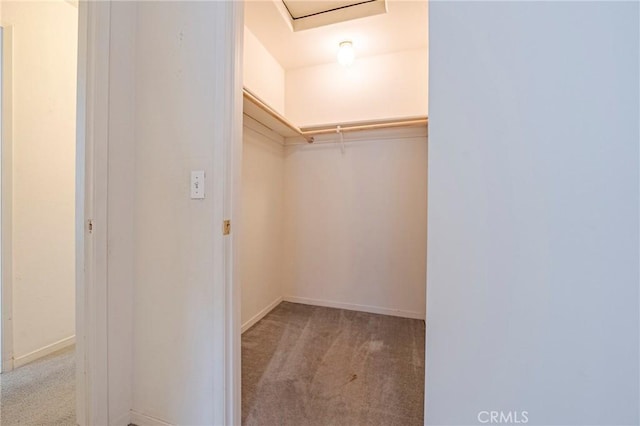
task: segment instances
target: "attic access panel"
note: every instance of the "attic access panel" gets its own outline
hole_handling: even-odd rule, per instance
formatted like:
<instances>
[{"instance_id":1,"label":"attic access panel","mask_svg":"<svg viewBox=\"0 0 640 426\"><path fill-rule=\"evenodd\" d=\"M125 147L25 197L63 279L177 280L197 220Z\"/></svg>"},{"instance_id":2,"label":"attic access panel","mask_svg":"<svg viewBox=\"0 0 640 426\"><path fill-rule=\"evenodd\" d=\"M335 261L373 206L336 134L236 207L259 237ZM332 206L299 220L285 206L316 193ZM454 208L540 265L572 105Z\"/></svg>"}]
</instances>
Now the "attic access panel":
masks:
<instances>
[{"instance_id":1,"label":"attic access panel","mask_svg":"<svg viewBox=\"0 0 640 426\"><path fill-rule=\"evenodd\" d=\"M278 4L282 14L292 31L299 31L370 16L385 13L387 12L386 4L386 0L335 0L331 1L323 0L276 0L276 4Z\"/></svg>"}]
</instances>

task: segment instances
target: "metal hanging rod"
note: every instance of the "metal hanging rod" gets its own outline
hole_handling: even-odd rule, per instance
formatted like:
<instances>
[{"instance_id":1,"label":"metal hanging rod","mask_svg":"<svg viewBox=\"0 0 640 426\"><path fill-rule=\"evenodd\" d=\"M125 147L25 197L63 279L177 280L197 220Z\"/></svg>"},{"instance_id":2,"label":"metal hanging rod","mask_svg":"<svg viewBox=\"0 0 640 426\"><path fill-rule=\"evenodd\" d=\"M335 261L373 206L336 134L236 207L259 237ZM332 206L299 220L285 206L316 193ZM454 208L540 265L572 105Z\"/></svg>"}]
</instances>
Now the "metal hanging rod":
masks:
<instances>
[{"instance_id":1,"label":"metal hanging rod","mask_svg":"<svg viewBox=\"0 0 640 426\"><path fill-rule=\"evenodd\" d=\"M371 130L401 127L409 127L426 126L428 123L428 117L418 118L394 120L388 120L366 124L342 125L338 125L326 128L305 130L306 129L300 129L304 136L310 136L348 132Z\"/></svg>"}]
</instances>

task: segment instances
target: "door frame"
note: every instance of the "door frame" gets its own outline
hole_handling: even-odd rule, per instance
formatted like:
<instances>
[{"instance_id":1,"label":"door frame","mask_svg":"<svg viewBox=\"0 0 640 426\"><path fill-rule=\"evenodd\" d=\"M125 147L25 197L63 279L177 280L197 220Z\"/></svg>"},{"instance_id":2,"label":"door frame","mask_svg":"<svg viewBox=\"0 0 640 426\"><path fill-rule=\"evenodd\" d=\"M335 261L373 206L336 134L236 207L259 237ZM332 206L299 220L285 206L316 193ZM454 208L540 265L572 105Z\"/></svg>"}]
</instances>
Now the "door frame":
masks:
<instances>
[{"instance_id":1,"label":"door frame","mask_svg":"<svg viewBox=\"0 0 640 426\"><path fill-rule=\"evenodd\" d=\"M243 60L244 38L244 0L226 2L224 38L224 58L226 78L224 80L223 103L229 107L222 112L225 116L225 128L226 134L222 141L224 175L223 180L223 203L224 217L231 219L232 229L224 248L224 286L226 295L225 302L224 329L225 340L224 359L225 376L224 381L225 392L220 400L224 402L224 420L221 424L232 425L241 424L241 293L239 259L239 249L241 229L242 161L243 146L242 142L243 128Z\"/></svg>"},{"instance_id":2,"label":"door frame","mask_svg":"<svg viewBox=\"0 0 640 426\"><path fill-rule=\"evenodd\" d=\"M12 314L13 302L12 291L13 287L12 272L12 167L12 129L13 125L12 104L12 37L13 31L12 26L1 22L2 30L2 78L1 101L2 105L0 109L2 114L0 155L1 161L1 187L0 191L1 243L0 263L1 273L1 331L1 372L12 371L14 367L13 350L13 327Z\"/></svg>"},{"instance_id":3,"label":"door frame","mask_svg":"<svg viewBox=\"0 0 640 426\"><path fill-rule=\"evenodd\" d=\"M107 256L107 201L108 167L109 83L110 19L111 2L80 1L78 13L78 57L76 173L76 418L79 425L108 425L108 349Z\"/></svg>"},{"instance_id":4,"label":"door frame","mask_svg":"<svg viewBox=\"0 0 640 426\"><path fill-rule=\"evenodd\" d=\"M225 83L234 90L224 92L226 104L232 106L233 114L229 118L231 137L224 139L225 148L230 154L226 159L227 173L223 181L225 197L224 204L225 212L229 212L233 225L230 242L225 251L225 263L228 271L225 275L225 285L227 297L225 322L226 344L226 354L225 367L227 376L226 388L230 391L224 396L226 411L233 414L224 424L240 424L241 414L241 281L239 252L240 238L242 230L241 215L242 184L243 118L243 62L244 0L232 1L235 10L229 17L225 35L230 37L228 49L236 55L227 56L229 67ZM423 403L426 407L426 394Z\"/></svg>"}]
</instances>

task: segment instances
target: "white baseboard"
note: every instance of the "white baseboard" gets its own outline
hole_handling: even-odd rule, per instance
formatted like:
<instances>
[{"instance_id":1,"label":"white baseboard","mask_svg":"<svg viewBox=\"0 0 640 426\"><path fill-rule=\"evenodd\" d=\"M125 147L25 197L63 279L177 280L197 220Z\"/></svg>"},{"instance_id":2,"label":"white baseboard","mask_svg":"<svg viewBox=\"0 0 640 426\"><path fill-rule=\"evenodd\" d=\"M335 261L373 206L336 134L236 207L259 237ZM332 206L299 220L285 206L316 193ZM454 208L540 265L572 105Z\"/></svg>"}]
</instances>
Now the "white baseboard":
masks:
<instances>
[{"instance_id":1,"label":"white baseboard","mask_svg":"<svg viewBox=\"0 0 640 426\"><path fill-rule=\"evenodd\" d=\"M2 366L0 372L2 372L3 373L12 371L14 368L13 358L2 362Z\"/></svg>"},{"instance_id":2,"label":"white baseboard","mask_svg":"<svg viewBox=\"0 0 640 426\"><path fill-rule=\"evenodd\" d=\"M330 301L324 300L292 296L284 296L284 301L303 304L326 307L357 311L407 318L425 320L425 315L424 313L387 308L356 304Z\"/></svg>"},{"instance_id":3,"label":"white baseboard","mask_svg":"<svg viewBox=\"0 0 640 426\"><path fill-rule=\"evenodd\" d=\"M138 426L173 426L172 424L156 418L140 413L132 409L130 415L131 413L130 420L131 424Z\"/></svg>"},{"instance_id":4,"label":"white baseboard","mask_svg":"<svg viewBox=\"0 0 640 426\"><path fill-rule=\"evenodd\" d=\"M18 368L26 364L48 355L62 349L75 344L75 335L74 335L49 345L22 356L14 358L13 364L13 368Z\"/></svg>"},{"instance_id":5,"label":"white baseboard","mask_svg":"<svg viewBox=\"0 0 640 426\"><path fill-rule=\"evenodd\" d=\"M131 412L128 408L127 410L123 412L113 420L109 423L111 424L121 426L126 426L130 424L131 424ZM110 414L110 418L112 417Z\"/></svg>"},{"instance_id":6,"label":"white baseboard","mask_svg":"<svg viewBox=\"0 0 640 426\"><path fill-rule=\"evenodd\" d=\"M283 301L283 297L281 296L277 298L266 307L259 312L245 323L241 326L241 332L242 334L263 318L272 310Z\"/></svg>"}]
</instances>

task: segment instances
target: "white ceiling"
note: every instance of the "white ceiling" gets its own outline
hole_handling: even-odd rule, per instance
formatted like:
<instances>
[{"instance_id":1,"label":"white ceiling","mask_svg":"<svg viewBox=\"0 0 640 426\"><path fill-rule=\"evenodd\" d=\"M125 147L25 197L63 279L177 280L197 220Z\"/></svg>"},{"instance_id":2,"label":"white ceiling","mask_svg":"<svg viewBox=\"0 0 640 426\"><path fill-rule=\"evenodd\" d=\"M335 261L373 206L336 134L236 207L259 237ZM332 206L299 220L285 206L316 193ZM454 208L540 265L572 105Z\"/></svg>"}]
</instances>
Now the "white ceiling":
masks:
<instances>
[{"instance_id":1,"label":"white ceiling","mask_svg":"<svg viewBox=\"0 0 640 426\"><path fill-rule=\"evenodd\" d=\"M376 55L411 49L424 48L428 47L428 9L426 1L414 0L387 0L388 13L362 18L297 32L292 31L273 1L268 0L245 2L245 22L250 31L254 34L285 69L289 69L332 62L336 60L337 49L340 41L351 40L357 57Z\"/></svg>"}]
</instances>

